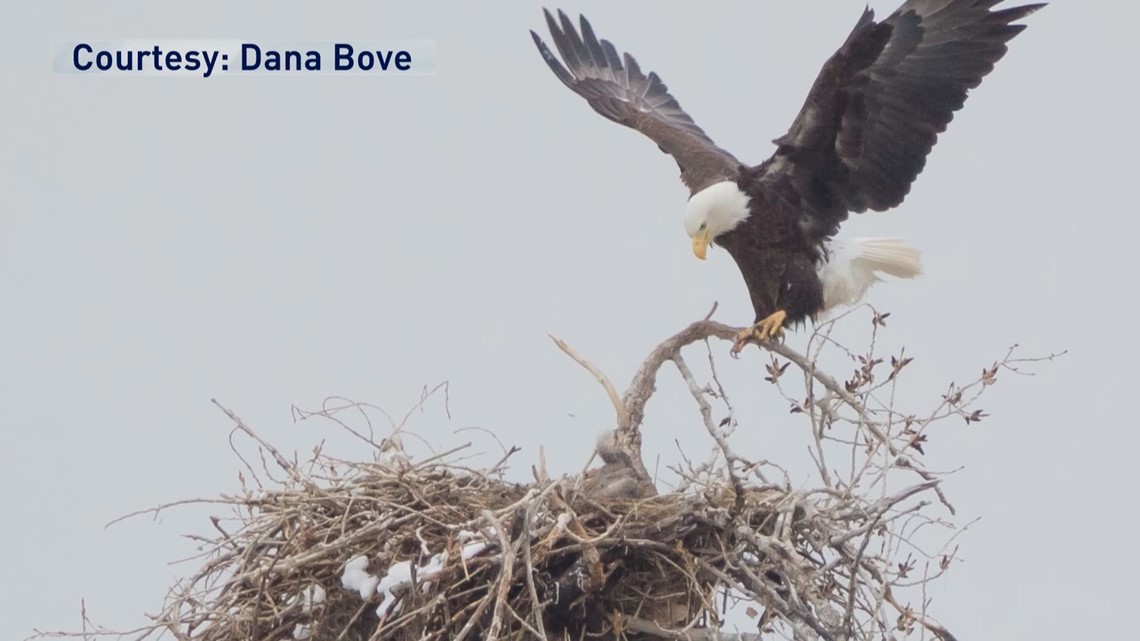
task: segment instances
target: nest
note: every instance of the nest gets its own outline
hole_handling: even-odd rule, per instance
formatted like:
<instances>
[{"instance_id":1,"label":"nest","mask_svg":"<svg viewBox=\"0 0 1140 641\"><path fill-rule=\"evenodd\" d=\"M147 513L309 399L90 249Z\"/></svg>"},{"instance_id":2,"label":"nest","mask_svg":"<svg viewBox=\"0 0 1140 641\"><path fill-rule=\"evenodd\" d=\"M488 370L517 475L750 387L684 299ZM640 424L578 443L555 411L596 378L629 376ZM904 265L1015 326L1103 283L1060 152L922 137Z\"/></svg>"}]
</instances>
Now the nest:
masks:
<instances>
[{"instance_id":1,"label":"nest","mask_svg":"<svg viewBox=\"0 0 1140 641\"><path fill-rule=\"evenodd\" d=\"M774 535L779 523L796 530L796 510L786 511L787 492L755 488L738 498L730 488L698 495L674 494L639 500L594 500L568 482L549 481L523 486L433 461L414 466L400 455L395 463L351 464L348 474L319 483L312 478L288 480L285 488L236 499L245 513L240 531L219 538L213 561L174 598L163 625L175 638L214 641L237 639L505 639L609 637L617 631L637 639L636 627L680 628L692 624L702 627L717 621L716 589L733 573L728 552L754 547L737 533L747 523L748 538ZM786 591L782 555L753 549L752 572L775 593Z\"/></svg>"},{"instance_id":2,"label":"nest","mask_svg":"<svg viewBox=\"0 0 1140 641\"><path fill-rule=\"evenodd\" d=\"M622 396L599 370L556 339L560 347L598 378L615 408L618 426L599 441L597 453L605 464L577 478L549 479L540 458L532 484L509 483L503 477L503 460L487 470L468 469L455 451L414 462L393 437L378 444L326 410L312 413L332 420L375 447L373 462L338 461L319 450L303 465L285 457L226 408L236 428L257 443L264 475L243 459L255 486L222 501L234 507L234 518L212 520L217 533L202 550L202 569L171 591L165 608L141 634L165 633L180 641L563 639L757 640L772 635L795 639L884 639L923 630L948 641L953 636L928 614L924 586L944 574L956 559L952 534L939 552L924 552L914 539L921 528L955 530L927 511L932 505L954 513L935 476L920 461L931 426L948 419L981 420L975 402L1003 368L1017 371L1012 351L966 386L954 385L925 420L904 414L892 406L895 381L911 358L891 358L889 376L875 375L884 360L869 352L847 382L830 377L814 360L777 343L764 347L773 354L766 378L792 407L791 415L810 422L810 452L820 474L816 487L792 488L780 467L740 456L732 448L733 411L710 354L711 384L701 384L680 352L685 346L712 338L734 341L736 329L705 319L666 340L651 353ZM639 454L641 422L661 365L674 363L700 411L702 423L716 446L709 462L686 461L675 492L658 496ZM781 378L791 363L803 373L803 393ZM709 398L726 405L727 417L717 422ZM746 615L753 631L740 633L738 613ZM850 461L845 470L823 463L827 458ZM901 593L917 594L919 605L913 608ZM872 332L877 332L886 316L875 313ZM772 468L782 472L778 482L765 475Z\"/></svg>"}]
</instances>

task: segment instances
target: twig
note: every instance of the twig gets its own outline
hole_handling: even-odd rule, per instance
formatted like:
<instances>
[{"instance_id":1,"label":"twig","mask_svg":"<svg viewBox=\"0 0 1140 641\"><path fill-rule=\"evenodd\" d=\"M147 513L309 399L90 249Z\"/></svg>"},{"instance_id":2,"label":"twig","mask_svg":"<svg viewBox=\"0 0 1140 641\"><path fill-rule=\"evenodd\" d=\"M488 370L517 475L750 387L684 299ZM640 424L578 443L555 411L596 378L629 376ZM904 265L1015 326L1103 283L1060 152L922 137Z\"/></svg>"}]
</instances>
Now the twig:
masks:
<instances>
[{"instance_id":1,"label":"twig","mask_svg":"<svg viewBox=\"0 0 1140 641\"><path fill-rule=\"evenodd\" d=\"M628 411L610 380L592 363L580 355L564 341L552 335L548 335L561 350L592 374L603 387L614 408L617 415L618 428L623 431L629 429L632 425Z\"/></svg>"},{"instance_id":2,"label":"twig","mask_svg":"<svg viewBox=\"0 0 1140 641\"><path fill-rule=\"evenodd\" d=\"M264 450L270 452L279 467L287 473L293 480L303 484L308 483L308 479L303 476L294 464L287 459L273 446L262 438L231 410L223 406L215 398L210 401L224 412L234 423L236 427L258 443Z\"/></svg>"},{"instance_id":3,"label":"twig","mask_svg":"<svg viewBox=\"0 0 1140 641\"><path fill-rule=\"evenodd\" d=\"M725 436L714 422L711 413L711 407L704 397L704 392L699 386L693 374L679 352L670 357L681 374L698 405L706 430L717 444L724 456L726 463L725 468L727 476L734 490L736 507L740 507L745 495L744 483L737 473L736 468L737 461L750 465L748 461L744 461L733 452Z\"/></svg>"},{"instance_id":4,"label":"twig","mask_svg":"<svg viewBox=\"0 0 1140 641\"><path fill-rule=\"evenodd\" d=\"M733 342L739 329L710 320L701 320L693 323L680 332L667 339L656 347L645 360L633 378L622 400L629 413L631 425L639 427L643 419L646 404L655 391L656 377L659 369L685 346L712 337Z\"/></svg>"},{"instance_id":5,"label":"twig","mask_svg":"<svg viewBox=\"0 0 1140 641\"><path fill-rule=\"evenodd\" d=\"M484 510L483 515L484 519L495 528L499 541L500 546L504 553L498 586L494 592L494 606L491 624L486 636L487 641L497 641L501 630L503 621L502 616L513 580L513 563L516 555L511 553L512 547L506 531L503 525L490 510ZM524 531L520 536L521 540L529 546L529 535Z\"/></svg>"},{"instance_id":6,"label":"twig","mask_svg":"<svg viewBox=\"0 0 1140 641\"><path fill-rule=\"evenodd\" d=\"M706 628L701 628L685 630L675 630L665 628L652 621L626 615L623 620L626 630L665 639L680 641L761 641L761 635L757 633L729 632Z\"/></svg>"}]
</instances>

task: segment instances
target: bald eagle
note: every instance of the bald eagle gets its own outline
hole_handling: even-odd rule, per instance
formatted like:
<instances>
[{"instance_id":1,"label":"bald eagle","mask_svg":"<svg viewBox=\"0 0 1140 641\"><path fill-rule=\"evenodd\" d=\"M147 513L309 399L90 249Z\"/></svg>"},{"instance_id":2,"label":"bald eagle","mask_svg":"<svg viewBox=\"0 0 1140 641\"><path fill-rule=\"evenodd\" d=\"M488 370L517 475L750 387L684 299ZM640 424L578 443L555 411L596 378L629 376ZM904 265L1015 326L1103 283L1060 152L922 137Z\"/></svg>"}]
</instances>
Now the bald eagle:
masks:
<instances>
[{"instance_id":1,"label":"bald eagle","mask_svg":"<svg viewBox=\"0 0 1140 641\"><path fill-rule=\"evenodd\" d=\"M825 62L789 132L773 141L777 148L771 158L756 166L746 165L715 144L681 107L656 73L644 73L631 54L620 55L610 41L599 39L583 15L579 31L564 13L543 12L561 62L536 32L530 31L536 46L555 75L604 117L642 132L674 158L691 193L683 219L695 256L704 260L709 245L720 245L732 256L741 271L755 311L755 324L739 334L734 352L751 339L766 340L838 304L856 302L881 273L911 278L920 272L919 253L896 239L853 239L843 242L833 238L850 212L883 211L901 204L932 148L966 98L1007 51L1007 43L1025 27L1014 23L1045 5L1035 4L993 10L1002 0L910 0L878 23L868 7L842 46Z\"/></svg>"}]
</instances>

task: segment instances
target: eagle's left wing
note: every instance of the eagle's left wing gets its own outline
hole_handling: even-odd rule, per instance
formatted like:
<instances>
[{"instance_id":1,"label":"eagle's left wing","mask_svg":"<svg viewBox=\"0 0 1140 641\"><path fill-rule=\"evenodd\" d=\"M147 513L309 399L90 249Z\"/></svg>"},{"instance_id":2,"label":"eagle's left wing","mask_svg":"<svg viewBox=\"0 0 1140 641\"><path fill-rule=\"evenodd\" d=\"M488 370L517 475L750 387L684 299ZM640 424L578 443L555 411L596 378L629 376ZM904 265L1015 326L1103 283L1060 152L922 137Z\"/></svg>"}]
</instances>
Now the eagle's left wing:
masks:
<instances>
[{"instance_id":1,"label":"eagle's left wing","mask_svg":"<svg viewBox=\"0 0 1140 641\"><path fill-rule=\"evenodd\" d=\"M740 164L732 155L717 146L680 106L656 73L644 74L631 54L620 55L610 41L598 39L584 16L580 18L581 35L577 32L572 21L560 10L557 22L549 11L543 10L553 41L561 56L565 67L536 33L530 31L535 43L549 67L565 85L587 100L594 110L611 120L635 129L652 139L665 152L673 156L681 169L682 179L694 194L710 184L735 177Z\"/></svg>"}]
</instances>

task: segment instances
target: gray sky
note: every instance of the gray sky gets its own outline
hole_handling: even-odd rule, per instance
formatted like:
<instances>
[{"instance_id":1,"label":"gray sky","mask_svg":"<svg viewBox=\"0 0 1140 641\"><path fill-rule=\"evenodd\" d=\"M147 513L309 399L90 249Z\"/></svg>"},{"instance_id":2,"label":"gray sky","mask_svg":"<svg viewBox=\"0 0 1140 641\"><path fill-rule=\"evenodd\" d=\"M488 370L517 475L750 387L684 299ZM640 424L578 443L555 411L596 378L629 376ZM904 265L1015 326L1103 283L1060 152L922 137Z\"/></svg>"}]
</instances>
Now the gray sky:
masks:
<instances>
[{"instance_id":1,"label":"gray sky","mask_svg":"<svg viewBox=\"0 0 1140 641\"><path fill-rule=\"evenodd\" d=\"M86 3L20 3L3 26L4 128L0 177L0 489L6 562L0 589L0 639L79 625L80 598L99 624L131 628L160 607L166 588L197 565L166 565L195 551L180 533L209 533L208 509L188 508L103 529L120 514L168 501L236 491L238 464L226 442L231 423L208 401L214 396L286 450L308 451L323 438L342 456L370 455L324 424L291 422L290 404L312 409L334 393L403 413L427 386L450 380L450 421L437 402L411 422L417 432L441 447L474 440L476 451L496 453L492 440L459 428L480 426L521 447L512 476L521 480L543 445L553 473L577 471L613 412L594 380L553 347L545 334L556 333L598 364L622 388L652 346L720 302L719 320L742 325L753 317L738 271L723 251L695 261L680 222L686 195L673 162L637 134L606 121L554 79L533 48L527 29L544 27L538 3L337 3L335 11L307 2ZM931 407L948 381L970 379L1015 342L1029 355L1069 349L1070 355L1028 379L1005 375L982 406L993 416L977 426L949 423L934 434L929 455L935 467L966 467L946 485L965 522L981 518L960 541L965 562L931 588L939 618L963 639L1094 639L1125 630L1119 615L1136 602L1132 473L1140 438L1122 402L1136 393L1134 316L1136 131L1135 122L1136 2L1090 14L1088 3L1060 1L1040 12L942 138L907 201L894 212L857 217L846 234L903 236L926 253L922 279L875 288L869 301L892 314L885 346L917 356L902 394L916 410ZM679 101L717 142L745 160L759 163L791 122L817 72L857 19L863 3L841 0L742 3L577 2L599 32L661 75ZM187 38L340 40L431 37L438 41L438 75L410 78L235 76L213 79L77 77L50 73L52 39ZM795 466L804 460L805 428L763 382L765 357L755 350L735 363L720 344L721 369L742 410L737 449ZM707 452L695 407L674 373L665 374L645 427L647 465L677 461L676 445ZM898 2L871 2L885 16Z\"/></svg>"}]
</instances>

